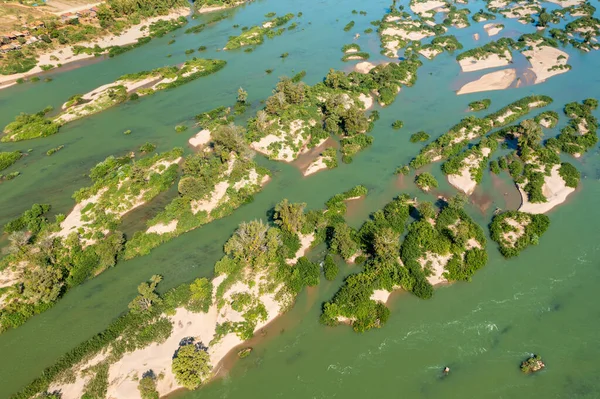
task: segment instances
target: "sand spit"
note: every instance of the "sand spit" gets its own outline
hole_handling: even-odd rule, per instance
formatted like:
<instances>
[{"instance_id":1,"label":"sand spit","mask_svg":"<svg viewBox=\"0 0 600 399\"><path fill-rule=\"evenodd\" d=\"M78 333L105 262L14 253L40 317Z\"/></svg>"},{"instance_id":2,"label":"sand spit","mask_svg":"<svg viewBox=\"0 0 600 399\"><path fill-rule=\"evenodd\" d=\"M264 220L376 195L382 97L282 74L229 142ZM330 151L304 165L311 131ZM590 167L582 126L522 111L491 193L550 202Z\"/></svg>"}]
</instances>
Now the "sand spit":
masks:
<instances>
[{"instance_id":1,"label":"sand spit","mask_svg":"<svg viewBox=\"0 0 600 399\"><path fill-rule=\"evenodd\" d=\"M387 303L392 292L385 290L375 290L371 296L370 299L376 301L384 303L384 304Z\"/></svg>"},{"instance_id":2,"label":"sand spit","mask_svg":"<svg viewBox=\"0 0 600 399\"><path fill-rule=\"evenodd\" d=\"M445 271L445 267L453 255L450 253L444 256L428 251L425 253L425 257L417 259L423 268L428 268L433 273L427 277L428 282L434 286L439 284L446 283L447 279L442 276Z\"/></svg>"},{"instance_id":3,"label":"sand spit","mask_svg":"<svg viewBox=\"0 0 600 399\"><path fill-rule=\"evenodd\" d=\"M471 154L462 161L461 167L459 176L452 174L447 176L449 183L466 194L471 195L474 191L477 185L477 183L471 174L471 169L476 169L480 167L480 163L486 158L488 157L491 152L490 148L485 147L481 149L481 154Z\"/></svg>"},{"instance_id":4,"label":"sand spit","mask_svg":"<svg viewBox=\"0 0 600 399\"><path fill-rule=\"evenodd\" d=\"M143 21L140 24L133 26L119 35L108 35L89 42L76 43L78 45L88 47L93 47L97 45L102 48L114 46L121 46L136 43L138 39L149 35L148 25L161 20L168 20L177 18L181 16L188 16L190 12L188 7L172 11L167 15L150 18ZM8 75L0 75L0 89L6 88L15 84L17 79L24 78L43 72L40 65L52 65L56 67L58 64L65 65L74 62L96 57L92 54L81 54L75 55L70 46L68 47L60 47L52 51L39 56L37 66L27 72L18 74Z\"/></svg>"},{"instance_id":5,"label":"sand spit","mask_svg":"<svg viewBox=\"0 0 600 399\"><path fill-rule=\"evenodd\" d=\"M411 10L416 14L420 14L427 13L434 10L441 8L445 8L448 4L444 1L438 0L430 0L422 2L416 2L412 1L410 7Z\"/></svg>"},{"instance_id":6,"label":"sand spit","mask_svg":"<svg viewBox=\"0 0 600 399\"><path fill-rule=\"evenodd\" d=\"M373 106L374 102L373 97L370 95L366 95L362 93L359 95L359 99L363 104L363 106L364 110L368 110Z\"/></svg>"},{"instance_id":7,"label":"sand spit","mask_svg":"<svg viewBox=\"0 0 600 399\"><path fill-rule=\"evenodd\" d=\"M147 229L146 233L156 233L160 235L172 232L176 230L178 222L178 220L173 220L167 224L160 223L152 226Z\"/></svg>"},{"instance_id":8,"label":"sand spit","mask_svg":"<svg viewBox=\"0 0 600 399\"><path fill-rule=\"evenodd\" d=\"M230 351L244 341L234 333L230 333L215 342L211 343L215 335L217 325L228 321L233 322L244 321L243 315L232 308L232 296L237 293L246 292L262 303L267 312L267 318L259 320L254 330L256 332L277 317L283 311L285 300L276 299L282 287L278 287L271 293L261 293L268 281L265 274L259 272L254 278L246 282L238 281L223 294L224 303L221 308L217 308L216 299L216 288L222 284L226 277L222 275L215 278L212 283L215 288L213 292L213 304L207 313L193 313L183 308L177 308L175 315L169 317L173 325L173 332L167 340L161 343L154 343L146 347L126 354L109 368L109 385L107 393L107 397L115 399L139 398L138 384L141 377L146 371L151 370L158 375L163 375L157 382L157 389L161 397L181 387L177 382L171 368L173 355L179 347L181 340L188 337L193 337L196 342L201 342L209 347L208 352L213 369Z\"/></svg>"},{"instance_id":9,"label":"sand spit","mask_svg":"<svg viewBox=\"0 0 600 399\"><path fill-rule=\"evenodd\" d=\"M575 191L574 188L566 186L565 182L559 174L560 165L556 165L552 168L550 176L546 176L542 187L542 191L548 202L540 203L532 203L527 200L527 195L519 185L519 189L522 199L522 203L519 209L519 211L535 214L539 214L548 212L556 206L562 204L571 193Z\"/></svg>"},{"instance_id":10,"label":"sand spit","mask_svg":"<svg viewBox=\"0 0 600 399\"><path fill-rule=\"evenodd\" d=\"M531 64L531 68L528 68L535 74L536 78L534 84L538 84L553 76L568 72L571 68L564 67L567 63L569 56L566 52L553 47L547 46L538 47L534 44L531 50L524 51L523 53L529 60Z\"/></svg>"},{"instance_id":11,"label":"sand spit","mask_svg":"<svg viewBox=\"0 0 600 399\"><path fill-rule=\"evenodd\" d=\"M459 61L459 64L463 72L469 72L492 68L509 65L512 60L512 56L510 51L506 51L503 57L501 57L497 54L491 53L486 56L479 59L472 57L468 57Z\"/></svg>"},{"instance_id":12,"label":"sand spit","mask_svg":"<svg viewBox=\"0 0 600 399\"><path fill-rule=\"evenodd\" d=\"M497 35L503 28L502 24L493 23L489 23L485 25L484 24L484 29L487 33L489 37Z\"/></svg>"},{"instance_id":13,"label":"sand spit","mask_svg":"<svg viewBox=\"0 0 600 399\"><path fill-rule=\"evenodd\" d=\"M516 79L516 69L511 68L489 73L476 80L463 85L457 92L458 95L479 92L505 89L511 86Z\"/></svg>"},{"instance_id":14,"label":"sand spit","mask_svg":"<svg viewBox=\"0 0 600 399\"><path fill-rule=\"evenodd\" d=\"M327 169L327 166L322 155L315 160L315 161L311 163L303 173L303 176L308 176L316 173L322 170Z\"/></svg>"},{"instance_id":15,"label":"sand spit","mask_svg":"<svg viewBox=\"0 0 600 399\"><path fill-rule=\"evenodd\" d=\"M295 254L294 258L288 259L285 261L290 265L295 264L300 257L304 256L310 247L315 238L314 232L306 235L299 234L300 242L301 242L301 246Z\"/></svg>"},{"instance_id":16,"label":"sand spit","mask_svg":"<svg viewBox=\"0 0 600 399\"><path fill-rule=\"evenodd\" d=\"M361 73L365 74L369 73L372 69L376 67L376 65L370 62L364 61L366 62L361 62L356 64L354 68L355 71Z\"/></svg>"},{"instance_id":17,"label":"sand spit","mask_svg":"<svg viewBox=\"0 0 600 399\"><path fill-rule=\"evenodd\" d=\"M188 143L193 147L197 148L203 146L211 141L211 134L210 130L206 129L204 129L198 133L193 137L188 140Z\"/></svg>"}]
</instances>

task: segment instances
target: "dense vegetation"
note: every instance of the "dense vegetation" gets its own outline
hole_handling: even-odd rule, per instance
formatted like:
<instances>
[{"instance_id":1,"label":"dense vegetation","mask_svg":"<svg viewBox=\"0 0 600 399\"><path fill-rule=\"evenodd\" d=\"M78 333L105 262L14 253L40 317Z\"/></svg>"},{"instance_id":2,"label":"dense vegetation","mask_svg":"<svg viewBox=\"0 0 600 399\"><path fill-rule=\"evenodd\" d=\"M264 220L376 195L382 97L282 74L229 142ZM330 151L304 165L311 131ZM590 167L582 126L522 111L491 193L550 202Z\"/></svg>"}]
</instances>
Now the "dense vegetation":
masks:
<instances>
[{"instance_id":1,"label":"dense vegetation","mask_svg":"<svg viewBox=\"0 0 600 399\"><path fill-rule=\"evenodd\" d=\"M530 245L537 245L540 238L548 228L550 221L546 215L540 214L532 214L515 211L508 211L495 215L490 226L490 230L491 238L498 243L501 254L507 258L516 256L524 249Z\"/></svg>"},{"instance_id":2,"label":"dense vegetation","mask_svg":"<svg viewBox=\"0 0 600 399\"><path fill-rule=\"evenodd\" d=\"M535 108L543 107L551 103L552 99L546 96L528 96L512 103L493 113L481 119L473 116L469 116L453 127L446 133L433 142L424 147L416 157L409 163L412 168L417 169L432 162L450 157L459 153L466 144L473 139L485 135L494 128L505 126L525 115Z\"/></svg>"},{"instance_id":3,"label":"dense vegetation","mask_svg":"<svg viewBox=\"0 0 600 399\"><path fill-rule=\"evenodd\" d=\"M109 157L89 171L94 184L75 193L74 198L82 204L80 222L72 231L61 225L66 216L58 214L55 222L51 222L44 216L50 209L49 205L34 205L20 217L6 224L4 229L9 235L8 255L0 262L0 269L11 268L23 276L11 287L0 311L0 331L19 326L32 316L48 309L69 289L115 265L121 254L125 241L124 236L118 229L120 217L140 204L150 200L173 184L177 175L178 166L172 162L182 155L180 148L168 152L135 160L127 156L120 158Z\"/></svg>"},{"instance_id":4,"label":"dense vegetation","mask_svg":"<svg viewBox=\"0 0 600 399\"><path fill-rule=\"evenodd\" d=\"M485 249L485 239L482 229L462 210L463 198L454 198L436 215L435 207L430 203L423 203L417 207L406 195L395 199L380 210L372 214L370 219L357 231L350 229L341 218L333 230L330 246L334 243L339 231L344 232L345 247L354 247L366 255L367 259L362 272L347 277L341 288L330 301L324 304L321 320L324 324L334 326L342 321L350 323L355 331L361 332L384 325L389 316L389 311L384 304L371 299L375 290L384 290L390 292L400 287L422 298L430 298L433 292L428 276L433 272L430 268L432 259L442 258L446 260L444 275L449 280L470 280L471 276L488 261ZM411 213L411 208L418 214L417 219L408 226L408 234L401 244L401 238ZM332 250L341 247L337 244Z\"/></svg>"},{"instance_id":5,"label":"dense vegetation","mask_svg":"<svg viewBox=\"0 0 600 399\"><path fill-rule=\"evenodd\" d=\"M577 154L580 155L586 152L597 144L598 140L597 132L598 126L598 121L591 113L598 107L598 101L595 99L586 99L581 104L574 102L570 103L565 106L564 112L570 119L568 125L562 128L560 134L555 138L548 139L546 143L547 147L573 155Z\"/></svg>"}]
</instances>

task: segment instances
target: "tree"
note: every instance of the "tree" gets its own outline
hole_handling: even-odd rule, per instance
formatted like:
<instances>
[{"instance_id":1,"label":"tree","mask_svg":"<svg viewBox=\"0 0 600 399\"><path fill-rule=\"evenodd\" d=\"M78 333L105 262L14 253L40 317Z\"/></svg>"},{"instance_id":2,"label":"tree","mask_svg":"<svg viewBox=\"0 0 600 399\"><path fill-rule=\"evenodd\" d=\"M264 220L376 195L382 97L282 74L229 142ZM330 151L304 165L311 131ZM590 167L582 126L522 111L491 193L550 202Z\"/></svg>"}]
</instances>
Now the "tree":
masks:
<instances>
[{"instance_id":1,"label":"tree","mask_svg":"<svg viewBox=\"0 0 600 399\"><path fill-rule=\"evenodd\" d=\"M328 254L325 258L323 266L323 270L325 278L329 281L333 281L336 278L339 271L339 268L330 254Z\"/></svg>"},{"instance_id":2,"label":"tree","mask_svg":"<svg viewBox=\"0 0 600 399\"><path fill-rule=\"evenodd\" d=\"M256 128L261 132L262 132L267 128L268 124L268 113L263 110L259 110L256 115Z\"/></svg>"},{"instance_id":3,"label":"tree","mask_svg":"<svg viewBox=\"0 0 600 399\"><path fill-rule=\"evenodd\" d=\"M434 205L430 202L423 202L419 204L418 209L421 216L425 220L434 218L436 213Z\"/></svg>"},{"instance_id":4,"label":"tree","mask_svg":"<svg viewBox=\"0 0 600 399\"><path fill-rule=\"evenodd\" d=\"M60 268L40 266L26 269L23 278L23 297L35 304L40 303L50 303L56 300L59 296L62 290L64 284L63 280L63 274Z\"/></svg>"},{"instance_id":5,"label":"tree","mask_svg":"<svg viewBox=\"0 0 600 399\"><path fill-rule=\"evenodd\" d=\"M150 370L144 374L138 385L138 389L140 393L142 399L159 399L159 394L156 388L156 377L153 372L154 371Z\"/></svg>"},{"instance_id":6,"label":"tree","mask_svg":"<svg viewBox=\"0 0 600 399\"><path fill-rule=\"evenodd\" d=\"M159 282L162 281L162 276L158 275L153 275L150 280L150 282L146 282L142 283L138 286L138 291L139 295L130 302L128 306L131 311L139 313L145 312L151 308L153 304L160 303L161 300L159 296L155 291L156 288Z\"/></svg>"},{"instance_id":7,"label":"tree","mask_svg":"<svg viewBox=\"0 0 600 399\"><path fill-rule=\"evenodd\" d=\"M197 278L190 286L190 291L191 293L189 302L187 308L194 312L208 312L209 308L212 303L212 296L213 286L211 282L206 278Z\"/></svg>"},{"instance_id":8,"label":"tree","mask_svg":"<svg viewBox=\"0 0 600 399\"><path fill-rule=\"evenodd\" d=\"M468 198L466 194L465 194L461 192L450 198L447 202L449 207L452 209L458 210L463 209L467 202L468 202Z\"/></svg>"},{"instance_id":9,"label":"tree","mask_svg":"<svg viewBox=\"0 0 600 399\"><path fill-rule=\"evenodd\" d=\"M520 123L520 126L523 132L518 138L518 143L521 148L526 146L530 147L537 146L541 141L543 137L543 132L540 125L532 120L525 120Z\"/></svg>"},{"instance_id":10,"label":"tree","mask_svg":"<svg viewBox=\"0 0 600 399\"><path fill-rule=\"evenodd\" d=\"M537 24L538 27L543 27L543 28L547 27L549 23L552 19L552 15L547 12L546 8L542 8L539 14L539 18Z\"/></svg>"},{"instance_id":11,"label":"tree","mask_svg":"<svg viewBox=\"0 0 600 399\"><path fill-rule=\"evenodd\" d=\"M285 199L275 206L274 222L283 229L295 234L300 232L305 222L304 208L306 207L306 203L300 203L290 204L287 199Z\"/></svg>"},{"instance_id":12,"label":"tree","mask_svg":"<svg viewBox=\"0 0 600 399\"><path fill-rule=\"evenodd\" d=\"M227 254L250 265L256 265L260 263L259 260L263 260L267 261L272 258L274 254L281 242L277 229L271 229L260 220L254 220L254 221L242 223L231 238L226 243L224 249Z\"/></svg>"},{"instance_id":13,"label":"tree","mask_svg":"<svg viewBox=\"0 0 600 399\"><path fill-rule=\"evenodd\" d=\"M382 229L381 229L375 233L373 246L375 251L376 255L385 260L394 261L398 258L400 249L399 234L391 228L387 227Z\"/></svg>"},{"instance_id":14,"label":"tree","mask_svg":"<svg viewBox=\"0 0 600 399\"><path fill-rule=\"evenodd\" d=\"M17 253L23 254L26 252L27 246L32 235L24 231L15 231L9 235L8 240L9 238L9 246L7 247L5 252L12 254L19 254Z\"/></svg>"},{"instance_id":15,"label":"tree","mask_svg":"<svg viewBox=\"0 0 600 399\"><path fill-rule=\"evenodd\" d=\"M245 104L247 100L248 94L241 86L238 90L237 101L242 104Z\"/></svg>"},{"instance_id":16,"label":"tree","mask_svg":"<svg viewBox=\"0 0 600 399\"><path fill-rule=\"evenodd\" d=\"M216 153L221 155L221 157L228 157L230 152L234 152L247 159L251 157L251 152L246 146L244 138L245 129L242 127L231 123L226 125L220 125L212 134L213 145Z\"/></svg>"},{"instance_id":17,"label":"tree","mask_svg":"<svg viewBox=\"0 0 600 399\"><path fill-rule=\"evenodd\" d=\"M353 238L353 230L349 226L344 223L340 223L335 226L332 238L330 243L330 247L333 252L340 254L343 258L348 259L358 251L358 245Z\"/></svg>"},{"instance_id":18,"label":"tree","mask_svg":"<svg viewBox=\"0 0 600 399\"><path fill-rule=\"evenodd\" d=\"M436 188L438 187L438 183L434 176L431 173L425 172L416 176L415 180L415 184L421 189L424 191L427 191L432 188Z\"/></svg>"},{"instance_id":19,"label":"tree","mask_svg":"<svg viewBox=\"0 0 600 399\"><path fill-rule=\"evenodd\" d=\"M172 363L172 370L178 383L189 389L194 389L201 385L204 380L208 377L212 369L209 356L204 350L198 350L194 344L188 344L180 347L177 351Z\"/></svg>"}]
</instances>

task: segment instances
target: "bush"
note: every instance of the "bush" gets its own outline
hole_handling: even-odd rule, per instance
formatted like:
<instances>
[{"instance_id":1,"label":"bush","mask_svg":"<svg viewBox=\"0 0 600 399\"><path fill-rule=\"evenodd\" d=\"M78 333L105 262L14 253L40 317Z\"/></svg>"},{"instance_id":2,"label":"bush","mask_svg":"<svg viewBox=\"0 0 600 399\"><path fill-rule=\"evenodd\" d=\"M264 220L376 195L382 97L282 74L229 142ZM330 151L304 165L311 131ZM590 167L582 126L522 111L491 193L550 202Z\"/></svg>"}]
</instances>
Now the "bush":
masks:
<instances>
[{"instance_id":1,"label":"bush","mask_svg":"<svg viewBox=\"0 0 600 399\"><path fill-rule=\"evenodd\" d=\"M354 21L350 21L344 28L344 31L348 32L349 31L354 27L355 23Z\"/></svg>"}]
</instances>

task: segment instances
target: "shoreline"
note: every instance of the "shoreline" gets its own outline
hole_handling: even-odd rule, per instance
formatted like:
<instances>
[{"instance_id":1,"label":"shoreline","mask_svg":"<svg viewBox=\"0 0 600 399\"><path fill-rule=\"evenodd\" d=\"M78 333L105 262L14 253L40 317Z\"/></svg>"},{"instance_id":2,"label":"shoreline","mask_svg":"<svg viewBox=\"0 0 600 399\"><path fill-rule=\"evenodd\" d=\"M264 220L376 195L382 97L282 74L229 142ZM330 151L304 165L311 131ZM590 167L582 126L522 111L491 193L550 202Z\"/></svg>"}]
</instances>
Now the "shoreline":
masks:
<instances>
[{"instance_id":1,"label":"shoreline","mask_svg":"<svg viewBox=\"0 0 600 399\"><path fill-rule=\"evenodd\" d=\"M78 43L73 45L61 46L38 56L36 66L27 72L9 75L0 75L0 90L16 85L18 79L23 79L57 71L65 72L71 70L87 65L86 61L97 58L106 59L106 53L103 53L99 56L84 53L75 55L72 50L73 46L93 47L97 45L104 49L113 46L123 46L135 43L141 38L149 36L148 29L143 30L140 28L162 20L169 20L183 16L187 17L192 14L190 8L181 8L164 15L150 18L143 21L138 25L134 25L119 35L110 34L105 36L99 37L92 41ZM52 69L45 71L39 65L54 65ZM81 62L81 64L73 67L73 63ZM59 68L57 64L61 64Z\"/></svg>"}]
</instances>

